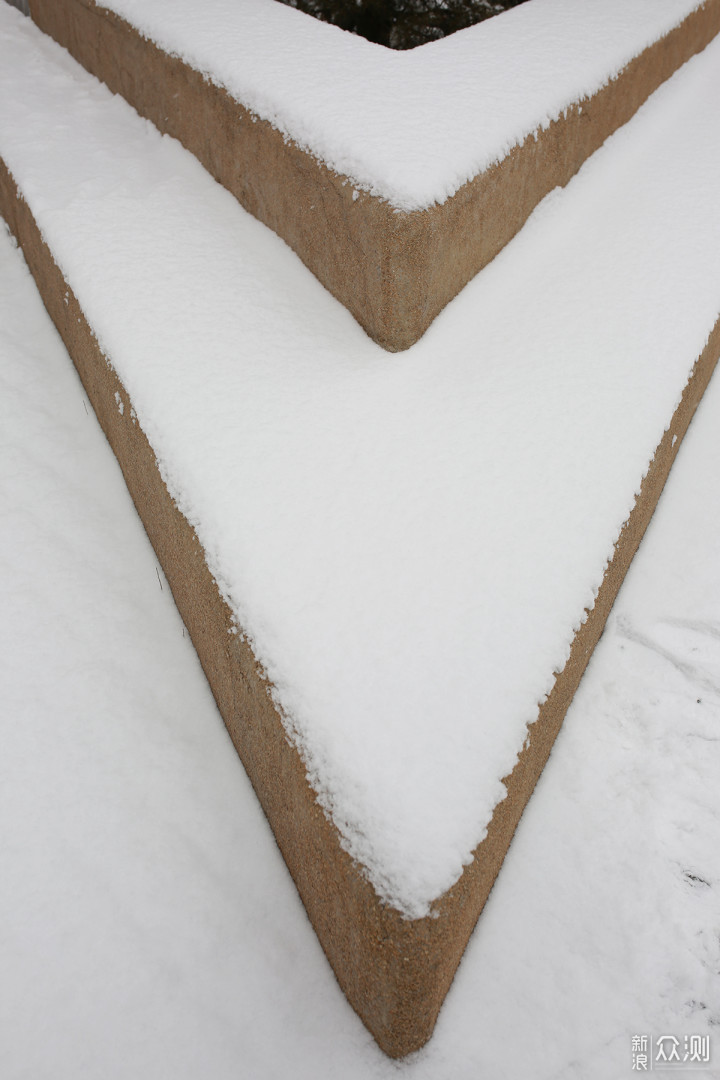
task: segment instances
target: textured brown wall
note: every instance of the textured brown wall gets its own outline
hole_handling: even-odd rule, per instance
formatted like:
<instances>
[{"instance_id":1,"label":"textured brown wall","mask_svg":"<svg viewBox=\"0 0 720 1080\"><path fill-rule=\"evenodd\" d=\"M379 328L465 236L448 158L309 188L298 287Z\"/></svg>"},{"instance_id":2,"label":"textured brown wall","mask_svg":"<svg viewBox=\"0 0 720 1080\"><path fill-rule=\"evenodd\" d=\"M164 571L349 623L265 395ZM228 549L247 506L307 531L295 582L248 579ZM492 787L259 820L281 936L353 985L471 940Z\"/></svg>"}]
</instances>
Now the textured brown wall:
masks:
<instances>
[{"instance_id":1,"label":"textured brown wall","mask_svg":"<svg viewBox=\"0 0 720 1080\"><path fill-rule=\"evenodd\" d=\"M536 138L531 135L500 163L466 184L443 205L411 213L396 213L380 199L363 193L353 201L352 185L275 131L267 121L254 121L245 108L178 59L171 57L140 36L129 24L90 0L29 0L33 18L85 66L160 128L179 139L250 212L278 233L379 344L392 351L406 349L421 336L439 312L482 267L515 235L539 201L554 187L567 183L583 162L616 128L627 121L653 90L720 30L720 0L708 0L665 38L643 52L593 98L571 109Z\"/></svg>"}]
</instances>

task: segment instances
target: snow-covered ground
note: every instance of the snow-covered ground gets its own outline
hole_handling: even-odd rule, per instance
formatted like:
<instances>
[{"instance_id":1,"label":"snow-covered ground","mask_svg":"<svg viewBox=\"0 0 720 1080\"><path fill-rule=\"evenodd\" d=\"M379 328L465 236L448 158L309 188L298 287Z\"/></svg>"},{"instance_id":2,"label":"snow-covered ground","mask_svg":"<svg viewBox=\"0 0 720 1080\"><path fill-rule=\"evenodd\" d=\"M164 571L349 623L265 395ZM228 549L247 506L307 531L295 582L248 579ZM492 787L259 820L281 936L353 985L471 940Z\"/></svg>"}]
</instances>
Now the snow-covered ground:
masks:
<instances>
[{"instance_id":1,"label":"snow-covered ground","mask_svg":"<svg viewBox=\"0 0 720 1080\"><path fill-rule=\"evenodd\" d=\"M406 1077L410 1080L517 1080L614 1080L631 1075L632 1034L710 1034L716 1061L720 1056L720 562L720 381L711 384L486 908L427 1048L400 1065L385 1059L344 999L324 958L221 720L117 468L74 370L40 303L22 259L3 230L0 234L0 726L0 1076L5 1080L302 1080Z\"/></svg>"}]
</instances>

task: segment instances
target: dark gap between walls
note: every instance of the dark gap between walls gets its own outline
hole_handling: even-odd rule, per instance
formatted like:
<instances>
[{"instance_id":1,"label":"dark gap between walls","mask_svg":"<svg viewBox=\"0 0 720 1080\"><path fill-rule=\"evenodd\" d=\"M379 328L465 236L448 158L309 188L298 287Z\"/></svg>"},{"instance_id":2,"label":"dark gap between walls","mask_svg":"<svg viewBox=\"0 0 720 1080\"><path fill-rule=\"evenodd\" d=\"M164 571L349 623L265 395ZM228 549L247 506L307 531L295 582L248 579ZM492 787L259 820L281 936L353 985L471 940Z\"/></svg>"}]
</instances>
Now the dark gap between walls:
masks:
<instances>
[{"instance_id":1,"label":"dark gap between walls","mask_svg":"<svg viewBox=\"0 0 720 1080\"><path fill-rule=\"evenodd\" d=\"M363 37L372 42L397 50L407 50L444 37L508 10L529 0L278 0L316 18Z\"/></svg>"}]
</instances>

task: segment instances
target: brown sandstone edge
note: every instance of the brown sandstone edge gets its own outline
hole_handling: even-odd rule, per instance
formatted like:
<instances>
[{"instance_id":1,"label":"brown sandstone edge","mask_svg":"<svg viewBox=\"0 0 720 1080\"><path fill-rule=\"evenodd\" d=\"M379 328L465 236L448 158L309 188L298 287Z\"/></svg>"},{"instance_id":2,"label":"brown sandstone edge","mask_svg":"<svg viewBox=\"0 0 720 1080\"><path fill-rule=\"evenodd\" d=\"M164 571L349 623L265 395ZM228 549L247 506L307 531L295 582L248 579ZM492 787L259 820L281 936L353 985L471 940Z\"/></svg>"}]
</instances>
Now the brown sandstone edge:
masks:
<instances>
[{"instance_id":1,"label":"brown sandstone edge","mask_svg":"<svg viewBox=\"0 0 720 1080\"><path fill-rule=\"evenodd\" d=\"M10 174L0 159L0 210L21 244L44 301L74 361L101 424L121 466L132 497L170 583L178 607L191 636L229 732L250 777L327 956L348 999L385 1052L398 1058L422 1046L428 1039L467 942L496 877L521 814L539 776L626 571L651 516L680 443L720 353L720 320L696 365L679 406L655 454L631 516L622 531L595 604L574 641L570 657L530 731L527 744L506 784L508 796L496 809L486 837L456 885L434 904L435 916L411 922L381 903L360 869L341 848L337 831L319 808L297 751L289 743L268 692L269 688L247 644L231 633L231 614L220 597L194 531L175 506L160 477L152 449L132 414L128 396L98 345L78 303L59 270ZM126 406L120 415L116 392Z\"/></svg>"},{"instance_id":2,"label":"brown sandstone edge","mask_svg":"<svg viewBox=\"0 0 720 1080\"><path fill-rule=\"evenodd\" d=\"M720 29L720 0L707 0L670 33L643 52L589 100L570 106L565 115L511 151L505 159L463 186L452 198L427 210L397 213L387 202L362 192L354 201L352 184L284 137L266 121L254 118L245 108L182 61L163 52L122 19L91 0L29 0L35 23L69 50L76 59L164 131L179 139L245 207L284 239L318 278L381 346L392 351L407 349L422 335L439 312L516 234L536 205L554 187L565 184L613 131L630 119L647 97L690 57L704 48Z\"/></svg>"}]
</instances>

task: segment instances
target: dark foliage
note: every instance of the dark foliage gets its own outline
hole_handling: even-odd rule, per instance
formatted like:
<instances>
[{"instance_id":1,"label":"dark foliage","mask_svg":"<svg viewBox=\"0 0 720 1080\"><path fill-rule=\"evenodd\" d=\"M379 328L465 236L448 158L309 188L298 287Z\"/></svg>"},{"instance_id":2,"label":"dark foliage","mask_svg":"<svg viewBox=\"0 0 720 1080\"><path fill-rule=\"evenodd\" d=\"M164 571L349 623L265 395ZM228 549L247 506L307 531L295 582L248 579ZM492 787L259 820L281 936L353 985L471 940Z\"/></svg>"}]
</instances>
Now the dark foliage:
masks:
<instances>
[{"instance_id":1,"label":"dark foliage","mask_svg":"<svg viewBox=\"0 0 720 1080\"><path fill-rule=\"evenodd\" d=\"M280 0L315 17L393 49L408 49L444 37L527 1L522 0Z\"/></svg>"}]
</instances>

